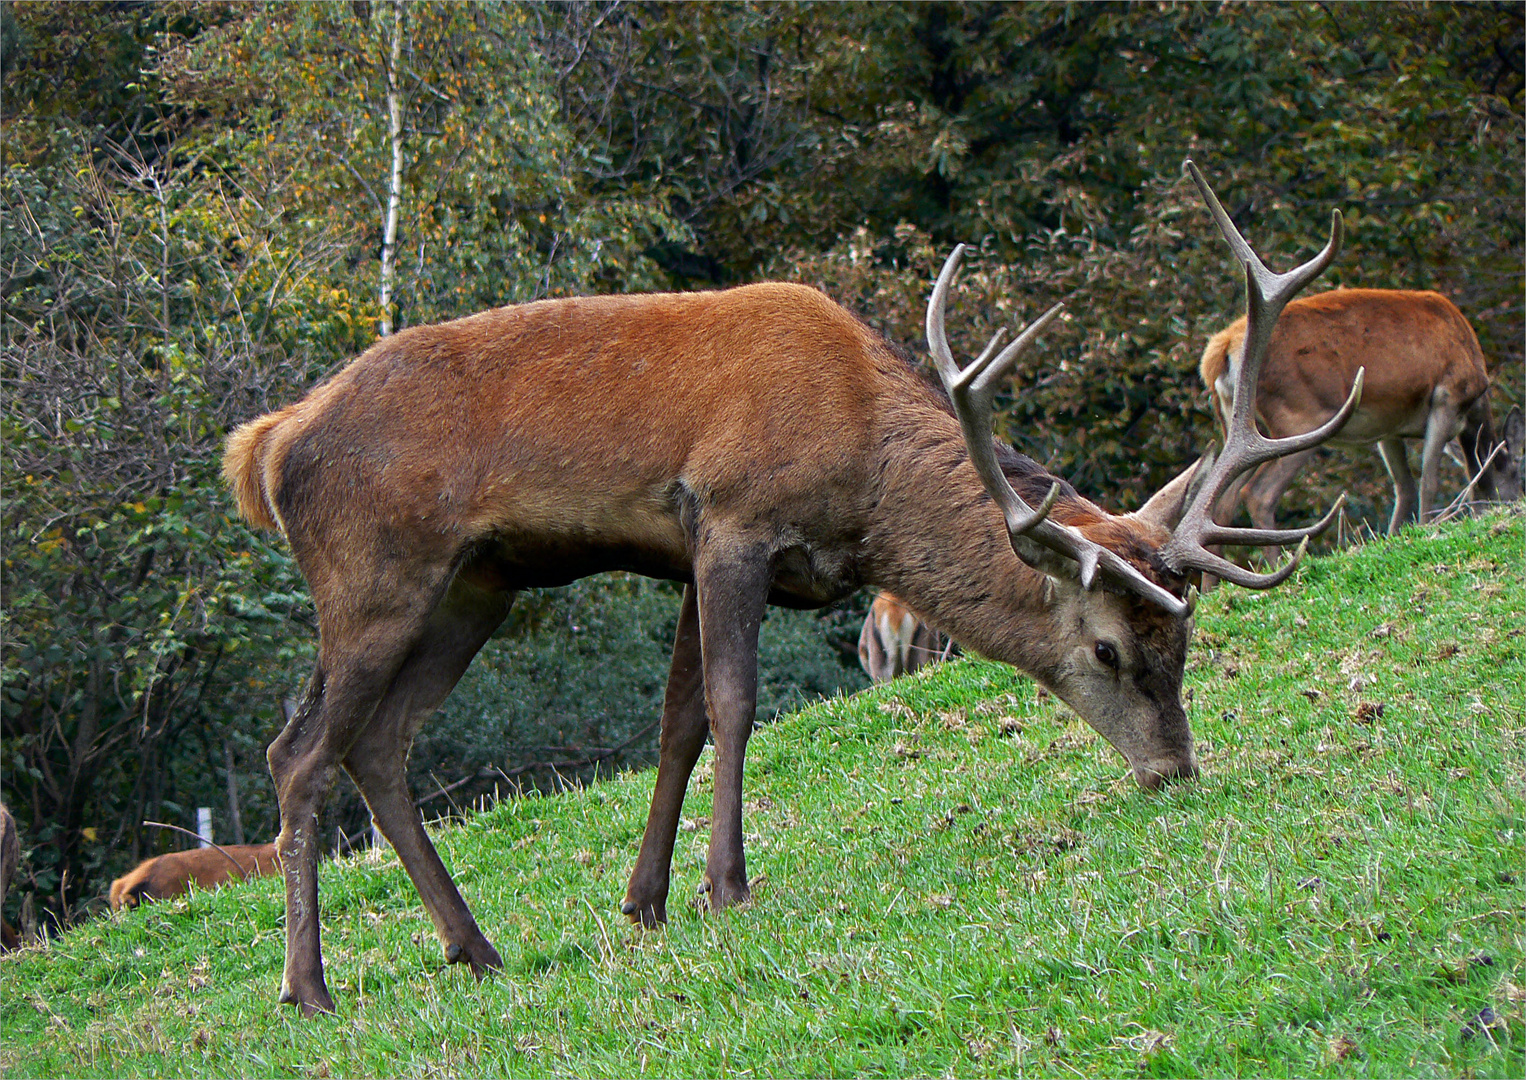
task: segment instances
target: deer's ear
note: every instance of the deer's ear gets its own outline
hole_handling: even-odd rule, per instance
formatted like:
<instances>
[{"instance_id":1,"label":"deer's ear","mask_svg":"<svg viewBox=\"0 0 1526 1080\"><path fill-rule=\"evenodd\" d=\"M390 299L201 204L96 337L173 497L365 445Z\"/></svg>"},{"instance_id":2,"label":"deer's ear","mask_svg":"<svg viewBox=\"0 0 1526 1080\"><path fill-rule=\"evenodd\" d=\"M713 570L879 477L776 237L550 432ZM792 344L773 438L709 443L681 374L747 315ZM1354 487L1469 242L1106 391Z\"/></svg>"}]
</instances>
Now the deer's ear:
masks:
<instances>
[{"instance_id":1,"label":"deer's ear","mask_svg":"<svg viewBox=\"0 0 1526 1080\"><path fill-rule=\"evenodd\" d=\"M1512 408L1505 420L1503 426L1503 436L1509 453L1514 456L1519 456L1526 441L1526 421L1523 421L1522 408L1518 405Z\"/></svg>"},{"instance_id":2,"label":"deer's ear","mask_svg":"<svg viewBox=\"0 0 1526 1080\"><path fill-rule=\"evenodd\" d=\"M1148 500L1134 516L1145 521L1169 530L1173 530L1180 521L1186 506L1190 504L1212 469L1216 454L1214 448L1210 447L1199 460L1172 479Z\"/></svg>"}]
</instances>

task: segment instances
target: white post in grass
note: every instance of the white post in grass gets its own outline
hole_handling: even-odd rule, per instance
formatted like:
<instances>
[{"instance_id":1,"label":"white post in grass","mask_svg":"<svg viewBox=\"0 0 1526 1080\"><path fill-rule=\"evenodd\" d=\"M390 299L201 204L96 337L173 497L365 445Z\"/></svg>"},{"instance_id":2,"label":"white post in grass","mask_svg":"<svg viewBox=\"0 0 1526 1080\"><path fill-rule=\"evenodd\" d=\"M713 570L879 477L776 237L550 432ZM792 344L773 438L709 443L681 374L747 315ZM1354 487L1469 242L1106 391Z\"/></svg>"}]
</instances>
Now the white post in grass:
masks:
<instances>
[{"instance_id":1,"label":"white post in grass","mask_svg":"<svg viewBox=\"0 0 1526 1080\"><path fill-rule=\"evenodd\" d=\"M198 807L197 812L197 833L200 839L200 847L210 847L213 843L211 807Z\"/></svg>"}]
</instances>

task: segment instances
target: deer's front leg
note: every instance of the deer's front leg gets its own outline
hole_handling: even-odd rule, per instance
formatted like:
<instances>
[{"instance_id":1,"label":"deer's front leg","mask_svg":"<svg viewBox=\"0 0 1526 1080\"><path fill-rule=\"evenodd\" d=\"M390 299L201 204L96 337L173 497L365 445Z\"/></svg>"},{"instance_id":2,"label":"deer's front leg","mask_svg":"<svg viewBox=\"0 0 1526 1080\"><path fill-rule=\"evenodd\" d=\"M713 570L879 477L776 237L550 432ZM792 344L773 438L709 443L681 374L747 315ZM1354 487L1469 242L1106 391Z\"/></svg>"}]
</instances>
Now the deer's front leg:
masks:
<instances>
[{"instance_id":1,"label":"deer's front leg","mask_svg":"<svg viewBox=\"0 0 1526 1080\"><path fill-rule=\"evenodd\" d=\"M742 791L745 751L754 721L757 686L757 648L759 629L772 575L771 557L765 545L711 543L696 561L695 571L698 600L705 700L715 747L712 830L701 900L712 912L750 899L743 850Z\"/></svg>"},{"instance_id":2,"label":"deer's front leg","mask_svg":"<svg viewBox=\"0 0 1526 1080\"><path fill-rule=\"evenodd\" d=\"M1378 441L1378 450L1392 481L1395 495L1395 502L1388 528L1389 535L1395 534L1414 515L1417 501L1417 488L1407 460L1407 454L1403 440L1395 436Z\"/></svg>"},{"instance_id":3,"label":"deer's front leg","mask_svg":"<svg viewBox=\"0 0 1526 1080\"><path fill-rule=\"evenodd\" d=\"M659 767L649 817L639 855L620 910L633 921L651 928L665 921L673 849L687 784L705 743L706 725L698 610L695 587L690 585L684 591L661 723Z\"/></svg>"}]
</instances>

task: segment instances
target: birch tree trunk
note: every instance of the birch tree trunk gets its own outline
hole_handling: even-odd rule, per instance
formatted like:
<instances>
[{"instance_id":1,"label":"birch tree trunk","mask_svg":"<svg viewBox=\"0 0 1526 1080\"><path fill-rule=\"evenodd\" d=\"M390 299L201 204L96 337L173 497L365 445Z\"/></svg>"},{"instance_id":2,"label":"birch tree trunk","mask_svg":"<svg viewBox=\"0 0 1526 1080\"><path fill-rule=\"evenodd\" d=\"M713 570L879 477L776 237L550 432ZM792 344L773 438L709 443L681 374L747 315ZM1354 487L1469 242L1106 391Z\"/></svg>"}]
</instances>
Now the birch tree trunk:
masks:
<instances>
[{"instance_id":1,"label":"birch tree trunk","mask_svg":"<svg viewBox=\"0 0 1526 1080\"><path fill-rule=\"evenodd\" d=\"M385 70L391 164L381 260L379 296L380 314L379 333L383 338L393 333L392 297L395 274L396 237L401 198L401 180L403 144L402 105L398 74L401 58L404 0L392 0L393 20L390 56Z\"/></svg>"}]
</instances>

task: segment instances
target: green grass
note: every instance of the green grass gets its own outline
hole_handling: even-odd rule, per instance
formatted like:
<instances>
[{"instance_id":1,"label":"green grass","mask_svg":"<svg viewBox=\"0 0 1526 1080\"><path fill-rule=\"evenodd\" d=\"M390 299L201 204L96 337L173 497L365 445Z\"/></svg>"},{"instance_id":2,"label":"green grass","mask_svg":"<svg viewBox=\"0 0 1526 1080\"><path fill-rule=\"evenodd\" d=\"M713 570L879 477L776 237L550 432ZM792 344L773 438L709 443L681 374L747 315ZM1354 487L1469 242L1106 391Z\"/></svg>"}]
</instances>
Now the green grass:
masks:
<instances>
[{"instance_id":1,"label":"green grass","mask_svg":"<svg viewBox=\"0 0 1526 1080\"><path fill-rule=\"evenodd\" d=\"M644 821L652 775L635 773L565 796L506 801L436 840L507 970L481 983L444 963L415 893L394 858L358 857L323 868L325 950L339 1017L304 1022L274 1003L282 956L282 900L271 878L99 920L0 962L0 1067L6 1075L567 1075L1520 1076L1526 1072L1526 959L1523 520L1496 515L1381 542L1306 566L1289 585L1265 594L1225 588L1204 599L1187 678L1204 777L1154 796L1136 789L1119 757L1034 684L996 665L968 660L853 697L812 706L758 731L748 754L746 827L755 903L714 919L678 902L665 932L634 930L617 913ZM674 900L694 890L703 865L709 785L703 761L675 860Z\"/></svg>"}]
</instances>

